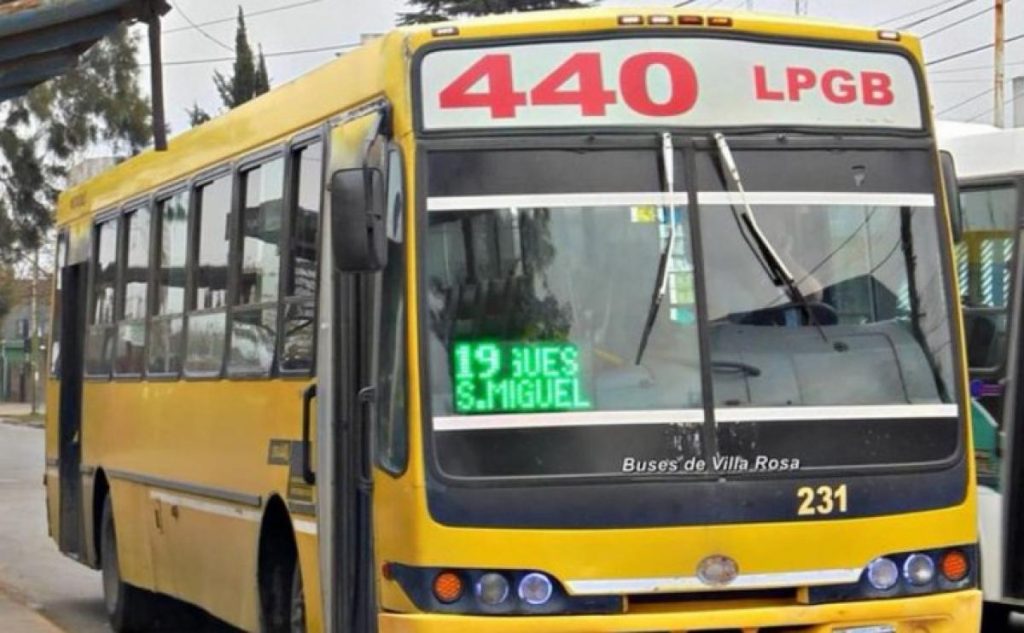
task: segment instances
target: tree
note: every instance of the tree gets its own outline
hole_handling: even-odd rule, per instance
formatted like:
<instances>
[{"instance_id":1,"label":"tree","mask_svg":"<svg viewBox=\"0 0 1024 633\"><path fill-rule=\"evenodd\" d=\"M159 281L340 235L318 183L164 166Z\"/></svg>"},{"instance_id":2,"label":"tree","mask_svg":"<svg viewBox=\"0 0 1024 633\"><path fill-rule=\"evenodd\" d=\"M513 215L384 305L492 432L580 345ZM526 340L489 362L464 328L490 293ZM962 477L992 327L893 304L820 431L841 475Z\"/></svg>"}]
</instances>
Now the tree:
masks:
<instances>
[{"instance_id":1,"label":"tree","mask_svg":"<svg viewBox=\"0 0 1024 633\"><path fill-rule=\"evenodd\" d=\"M0 323L1 323L17 301L15 276L13 267L6 265L0 265Z\"/></svg>"},{"instance_id":2,"label":"tree","mask_svg":"<svg viewBox=\"0 0 1024 633\"><path fill-rule=\"evenodd\" d=\"M212 119L211 115L195 102L189 109L187 107L185 111L189 118L190 126L194 127L207 122Z\"/></svg>"},{"instance_id":3,"label":"tree","mask_svg":"<svg viewBox=\"0 0 1024 633\"><path fill-rule=\"evenodd\" d=\"M52 212L58 191L64 186L68 165L74 164L89 148L104 146L104 152L122 155L137 153L151 141L150 105L142 94L138 83L137 40L121 26L110 36L94 46L82 56L76 68L31 90L26 96L0 104L0 262L15 262L42 245L53 222Z\"/></svg>"},{"instance_id":4,"label":"tree","mask_svg":"<svg viewBox=\"0 0 1024 633\"><path fill-rule=\"evenodd\" d=\"M262 45L259 45L259 51L255 87L256 95L264 94L270 90L270 82L264 54L262 49Z\"/></svg>"},{"instance_id":5,"label":"tree","mask_svg":"<svg viewBox=\"0 0 1024 633\"><path fill-rule=\"evenodd\" d=\"M269 90L269 78L267 74L265 61L261 49L258 65L248 40L243 9L239 5L235 44L235 59L231 76L226 76L218 71L214 71L214 82L223 103L229 109L234 108Z\"/></svg>"},{"instance_id":6,"label":"tree","mask_svg":"<svg viewBox=\"0 0 1024 633\"><path fill-rule=\"evenodd\" d=\"M408 4L419 7L418 11L399 14L399 23L405 25L436 22L466 17L505 13L568 8L586 8L594 3L583 0L409 0Z\"/></svg>"}]
</instances>

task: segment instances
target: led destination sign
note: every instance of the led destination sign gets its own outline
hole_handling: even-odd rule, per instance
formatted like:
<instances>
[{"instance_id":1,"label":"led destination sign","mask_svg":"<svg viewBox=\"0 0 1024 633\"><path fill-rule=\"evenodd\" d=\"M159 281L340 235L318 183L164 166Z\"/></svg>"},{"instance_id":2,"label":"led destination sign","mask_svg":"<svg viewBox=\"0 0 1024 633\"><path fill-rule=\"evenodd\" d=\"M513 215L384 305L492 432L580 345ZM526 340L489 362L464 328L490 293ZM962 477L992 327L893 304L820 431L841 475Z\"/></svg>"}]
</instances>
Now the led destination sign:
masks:
<instances>
[{"instance_id":1,"label":"led destination sign","mask_svg":"<svg viewBox=\"0 0 1024 633\"><path fill-rule=\"evenodd\" d=\"M464 342L455 342L453 349L453 380L456 412L465 414L512 412L573 411L593 408L591 402L584 389L579 351L576 345L566 342L523 343L515 342Z\"/></svg>"}]
</instances>

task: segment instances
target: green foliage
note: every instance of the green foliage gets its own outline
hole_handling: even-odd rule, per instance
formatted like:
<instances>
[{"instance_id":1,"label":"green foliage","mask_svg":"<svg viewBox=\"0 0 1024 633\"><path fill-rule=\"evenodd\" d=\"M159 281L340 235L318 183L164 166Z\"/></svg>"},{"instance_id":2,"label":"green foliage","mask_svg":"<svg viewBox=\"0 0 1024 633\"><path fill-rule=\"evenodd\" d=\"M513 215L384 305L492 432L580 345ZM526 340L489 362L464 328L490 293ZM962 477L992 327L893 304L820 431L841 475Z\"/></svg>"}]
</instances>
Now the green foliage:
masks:
<instances>
[{"instance_id":1,"label":"green foliage","mask_svg":"<svg viewBox=\"0 0 1024 633\"><path fill-rule=\"evenodd\" d=\"M409 4L420 10L399 14L399 23L405 25L436 22L466 17L505 13L570 8L586 8L594 3L582 0L409 0Z\"/></svg>"},{"instance_id":2,"label":"green foliage","mask_svg":"<svg viewBox=\"0 0 1024 633\"><path fill-rule=\"evenodd\" d=\"M214 82L224 106L230 110L269 90L269 79L263 54L260 49L258 65L248 40L243 9L239 5L235 44L235 59L231 76L226 76L218 71L214 71Z\"/></svg>"},{"instance_id":3,"label":"green foliage","mask_svg":"<svg viewBox=\"0 0 1024 633\"><path fill-rule=\"evenodd\" d=\"M53 222L52 212L59 189L63 186L68 166L74 164L90 147L105 146L104 153L138 153L151 139L150 105L141 93L138 82L137 41L122 26L116 32L87 51L72 71L36 87L25 96L0 105L0 262L11 262L40 246Z\"/></svg>"},{"instance_id":4,"label":"green foliage","mask_svg":"<svg viewBox=\"0 0 1024 633\"><path fill-rule=\"evenodd\" d=\"M270 81L265 59L261 45L260 44L259 51L256 77L255 94L257 95L264 94L270 90Z\"/></svg>"},{"instance_id":5,"label":"green foliage","mask_svg":"<svg viewBox=\"0 0 1024 633\"><path fill-rule=\"evenodd\" d=\"M194 127L202 124L212 119L211 115L195 102L190 108L186 108L185 112L189 118L190 126Z\"/></svg>"},{"instance_id":6,"label":"green foliage","mask_svg":"<svg viewBox=\"0 0 1024 633\"><path fill-rule=\"evenodd\" d=\"M17 302L16 290L17 288L13 268L9 266L0 266L0 324Z\"/></svg>"}]
</instances>

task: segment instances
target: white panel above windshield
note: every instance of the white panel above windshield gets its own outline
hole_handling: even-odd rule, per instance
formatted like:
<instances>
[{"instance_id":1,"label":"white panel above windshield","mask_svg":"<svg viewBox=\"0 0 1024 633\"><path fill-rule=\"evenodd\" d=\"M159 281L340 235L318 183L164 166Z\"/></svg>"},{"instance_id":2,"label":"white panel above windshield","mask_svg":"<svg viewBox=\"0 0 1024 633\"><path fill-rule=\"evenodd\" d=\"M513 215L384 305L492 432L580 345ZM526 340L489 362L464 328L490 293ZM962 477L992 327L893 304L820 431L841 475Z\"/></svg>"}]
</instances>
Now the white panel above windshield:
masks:
<instances>
[{"instance_id":1,"label":"white panel above windshield","mask_svg":"<svg viewBox=\"0 0 1024 633\"><path fill-rule=\"evenodd\" d=\"M656 126L724 127L755 126L922 129L922 101L911 61L897 53L707 38L670 38L664 37L540 43L438 50L425 55L420 66L419 87L424 131L461 129Z\"/></svg>"}]
</instances>

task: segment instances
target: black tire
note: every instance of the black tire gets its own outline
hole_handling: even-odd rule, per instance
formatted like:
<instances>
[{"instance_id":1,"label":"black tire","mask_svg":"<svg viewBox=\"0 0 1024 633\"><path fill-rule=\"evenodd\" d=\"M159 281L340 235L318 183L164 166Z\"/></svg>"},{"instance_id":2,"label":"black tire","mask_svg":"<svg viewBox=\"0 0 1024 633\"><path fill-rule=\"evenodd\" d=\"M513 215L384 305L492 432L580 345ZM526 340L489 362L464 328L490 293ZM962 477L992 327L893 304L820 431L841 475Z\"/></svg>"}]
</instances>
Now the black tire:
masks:
<instances>
[{"instance_id":1,"label":"black tire","mask_svg":"<svg viewBox=\"0 0 1024 633\"><path fill-rule=\"evenodd\" d=\"M306 613L304 595L304 589L300 567L296 556L292 555L280 561L269 570L267 585L261 592L264 597L262 624L262 633L306 633Z\"/></svg>"},{"instance_id":2,"label":"black tire","mask_svg":"<svg viewBox=\"0 0 1024 633\"><path fill-rule=\"evenodd\" d=\"M1009 618L1011 611L1010 607L1004 604L989 602L985 602L983 606L982 633L1005 633L1010 630Z\"/></svg>"},{"instance_id":3,"label":"black tire","mask_svg":"<svg viewBox=\"0 0 1024 633\"><path fill-rule=\"evenodd\" d=\"M151 594L125 583L120 572L117 550L117 540L111 501L108 494L104 502L101 524L101 569L105 608L112 628L117 633L139 633L147 630L153 621L154 613Z\"/></svg>"}]
</instances>

